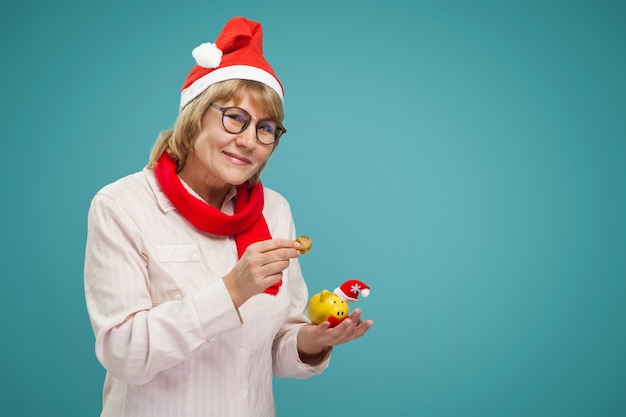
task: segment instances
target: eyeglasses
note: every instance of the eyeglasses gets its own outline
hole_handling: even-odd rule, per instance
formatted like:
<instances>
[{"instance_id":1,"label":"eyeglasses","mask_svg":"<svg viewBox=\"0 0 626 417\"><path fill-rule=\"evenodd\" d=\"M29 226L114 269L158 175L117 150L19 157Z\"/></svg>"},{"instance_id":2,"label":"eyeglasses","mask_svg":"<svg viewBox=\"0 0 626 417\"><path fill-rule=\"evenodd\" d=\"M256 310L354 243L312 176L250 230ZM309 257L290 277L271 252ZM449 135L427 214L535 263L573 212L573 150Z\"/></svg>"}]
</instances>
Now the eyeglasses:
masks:
<instances>
[{"instance_id":1,"label":"eyeglasses","mask_svg":"<svg viewBox=\"0 0 626 417\"><path fill-rule=\"evenodd\" d=\"M244 109L237 107L222 107L212 102L210 106L222 112L222 123L225 130L232 134L237 134L243 132L248 126L252 119L256 119L256 138L258 142L264 145L270 145L277 141L286 131L282 124L272 119L259 119L251 115Z\"/></svg>"}]
</instances>

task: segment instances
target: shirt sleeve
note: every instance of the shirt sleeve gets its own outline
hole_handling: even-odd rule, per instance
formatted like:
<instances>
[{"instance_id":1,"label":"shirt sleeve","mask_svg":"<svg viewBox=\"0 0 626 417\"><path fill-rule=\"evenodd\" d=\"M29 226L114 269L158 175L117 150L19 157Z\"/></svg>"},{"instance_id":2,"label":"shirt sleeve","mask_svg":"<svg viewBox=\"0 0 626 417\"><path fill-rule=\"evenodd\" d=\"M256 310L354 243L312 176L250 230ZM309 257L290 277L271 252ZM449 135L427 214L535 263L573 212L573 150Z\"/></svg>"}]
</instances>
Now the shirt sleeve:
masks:
<instances>
[{"instance_id":1,"label":"shirt sleeve","mask_svg":"<svg viewBox=\"0 0 626 417\"><path fill-rule=\"evenodd\" d=\"M146 256L141 236L132 218L108 195L99 192L94 198L89 210L84 276L86 303L96 340L96 356L107 371L120 380L132 384L141 384L149 381L159 372L187 360L210 343L212 337L241 327L241 321L222 280L218 280L193 294L178 300L173 300L154 306L151 298Z\"/></svg>"}]
</instances>

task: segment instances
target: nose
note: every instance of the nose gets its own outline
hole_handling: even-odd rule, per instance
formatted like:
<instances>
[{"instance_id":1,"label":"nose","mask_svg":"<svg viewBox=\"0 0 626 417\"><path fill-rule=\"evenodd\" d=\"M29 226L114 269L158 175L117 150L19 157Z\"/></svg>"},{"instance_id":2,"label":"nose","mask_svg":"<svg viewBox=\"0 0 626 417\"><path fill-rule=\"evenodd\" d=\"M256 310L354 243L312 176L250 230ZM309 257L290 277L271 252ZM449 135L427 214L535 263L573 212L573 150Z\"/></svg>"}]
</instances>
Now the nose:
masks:
<instances>
[{"instance_id":1,"label":"nose","mask_svg":"<svg viewBox=\"0 0 626 417\"><path fill-rule=\"evenodd\" d=\"M237 145L241 146L245 148L253 148L256 144L256 125L253 120L243 131L237 134L236 141Z\"/></svg>"}]
</instances>

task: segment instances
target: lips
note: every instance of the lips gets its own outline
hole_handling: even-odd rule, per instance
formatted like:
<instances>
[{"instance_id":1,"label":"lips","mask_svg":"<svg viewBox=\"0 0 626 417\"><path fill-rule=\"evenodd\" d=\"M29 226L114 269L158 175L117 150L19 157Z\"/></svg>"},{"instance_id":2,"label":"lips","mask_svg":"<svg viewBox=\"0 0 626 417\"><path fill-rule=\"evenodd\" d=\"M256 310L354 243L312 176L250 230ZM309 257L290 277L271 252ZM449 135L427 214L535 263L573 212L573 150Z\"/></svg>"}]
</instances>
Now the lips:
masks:
<instances>
[{"instance_id":1,"label":"lips","mask_svg":"<svg viewBox=\"0 0 626 417\"><path fill-rule=\"evenodd\" d=\"M242 166L251 164L251 162L249 159L237 154L232 153L224 151L223 152L224 154L228 160L234 164Z\"/></svg>"}]
</instances>

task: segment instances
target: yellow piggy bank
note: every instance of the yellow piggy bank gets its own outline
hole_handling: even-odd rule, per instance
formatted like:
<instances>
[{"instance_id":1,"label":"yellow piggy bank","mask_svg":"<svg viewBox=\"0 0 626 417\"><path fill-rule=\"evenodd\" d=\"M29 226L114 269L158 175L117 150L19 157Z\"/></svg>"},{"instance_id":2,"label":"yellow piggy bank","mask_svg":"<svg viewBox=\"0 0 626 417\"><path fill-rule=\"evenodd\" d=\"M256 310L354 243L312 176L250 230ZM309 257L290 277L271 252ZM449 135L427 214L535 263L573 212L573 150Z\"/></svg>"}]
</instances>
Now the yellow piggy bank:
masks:
<instances>
[{"instance_id":1,"label":"yellow piggy bank","mask_svg":"<svg viewBox=\"0 0 626 417\"><path fill-rule=\"evenodd\" d=\"M331 327L333 327L340 323L343 319L349 315L349 307L347 303L337 295L327 290L323 290L323 291L315 295L309 300L308 311L312 324L319 324L329 320Z\"/></svg>"},{"instance_id":2,"label":"yellow piggy bank","mask_svg":"<svg viewBox=\"0 0 626 417\"><path fill-rule=\"evenodd\" d=\"M330 322L330 327L334 327L349 316L349 307L348 302L357 301L359 293L364 297L368 296L370 292L369 287L362 282L357 280L350 280L345 282L339 287L332 292L325 289L309 298L308 309L309 318L313 324L320 324L326 321Z\"/></svg>"}]
</instances>

